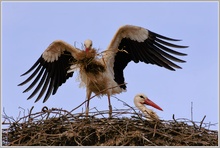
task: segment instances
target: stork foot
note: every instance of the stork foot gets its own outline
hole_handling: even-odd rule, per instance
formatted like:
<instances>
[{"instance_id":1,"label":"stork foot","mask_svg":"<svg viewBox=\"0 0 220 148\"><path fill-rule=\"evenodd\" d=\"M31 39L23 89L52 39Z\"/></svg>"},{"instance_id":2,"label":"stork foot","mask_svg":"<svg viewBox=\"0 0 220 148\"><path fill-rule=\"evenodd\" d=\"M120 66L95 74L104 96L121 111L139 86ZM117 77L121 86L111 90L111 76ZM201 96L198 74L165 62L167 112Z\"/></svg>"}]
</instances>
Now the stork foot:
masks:
<instances>
[{"instance_id":1,"label":"stork foot","mask_svg":"<svg viewBox=\"0 0 220 148\"><path fill-rule=\"evenodd\" d=\"M113 117L112 116L112 107L113 106L109 105L109 118Z\"/></svg>"}]
</instances>

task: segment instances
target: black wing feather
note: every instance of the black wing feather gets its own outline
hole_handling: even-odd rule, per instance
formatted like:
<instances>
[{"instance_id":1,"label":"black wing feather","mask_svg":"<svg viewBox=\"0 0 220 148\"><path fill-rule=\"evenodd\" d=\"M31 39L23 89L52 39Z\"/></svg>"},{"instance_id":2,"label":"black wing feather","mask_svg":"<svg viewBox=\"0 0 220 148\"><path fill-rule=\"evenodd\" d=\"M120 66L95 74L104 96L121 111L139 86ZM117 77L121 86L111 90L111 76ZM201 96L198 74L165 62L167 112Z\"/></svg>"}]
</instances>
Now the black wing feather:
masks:
<instances>
[{"instance_id":1,"label":"black wing feather","mask_svg":"<svg viewBox=\"0 0 220 148\"><path fill-rule=\"evenodd\" d=\"M149 31L148 29L149 33L148 37L145 41L141 42L136 41L129 38L122 38L122 39L118 47L119 51L116 54L115 58L114 67L113 66L115 81L120 85L120 87L125 89L126 87L125 85L121 85L125 83L124 80L123 71L124 69L130 61L135 61L133 62L138 63L139 61L152 64L155 64L161 67L164 67L170 70L175 71L175 67L181 69L181 67L171 61L177 62L181 62L181 63L185 62L185 61L173 56L172 54L180 56L184 56L187 55L187 54L176 51L170 48L170 47L175 48L186 48L189 46L185 46L177 45L166 41L180 41L182 40L174 39Z\"/></svg>"},{"instance_id":2,"label":"black wing feather","mask_svg":"<svg viewBox=\"0 0 220 148\"><path fill-rule=\"evenodd\" d=\"M23 85L27 83L38 73L40 68L41 68L41 65L38 65L38 66L32 74L23 82L19 84L19 86ZM20 76L23 76L27 74L28 73L25 73ZM36 64L35 66L37 66ZM32 70L33 70L33 69L32 68Z\"/></svg>"},{"instance_id":3,"label":"black wing feather","mask_svg":"<svg viewBox=\"0 0 220 148\"><path fill-rule=\"evenodd\" d=\"M154 40L156 37L159 38L171 41L180 41L182 40L170 38L156 33L149 30L148 29L149 33L149 37L153 37Z\"/></svg>"},{"instance_id":4,"label":"black wing feather","mask_svg":"<svg viewBox=\"0 0 220 148\"><path fill-rule=\"evenodd\" d=\"M74 59L69 51L64 51L64 52L57 60L53 62L49 62L45 61L41 54L41 56L29 70L20 76L23 76L29 73L34 70L34 72L23 82L19 84L19 86L23 85L27 83L31 80L33 80L33 81L24 92L26 92L30 90L34 86L38 83L38 84L32 93L28 98L29 99L33 98L39 91L39 93L35 102L39 101L45 93L45 96L42 102L46 102L50 95L54 95L57 91L59 87L60 86L64 83L65 83L67 79L73 75L73 72L69 73L67 73L68 70L72 63Z\"/></svg>"},{"instance_id":5,"label":"black wing feather","mask_svg":"<svg viewBox=\"0 0 220 148\"><path fill-rule=\"evenodd\" d=\"M42 74L44 70L43 66L42 68L41 65L37 66L42 69L40 71L39 73L32 83L31 83L27 89L23 91L23 93L28 91L32 88L34 87L32 86L36 86L35 85L38 81L42 75ZM33 77L31 76L26 80L30 81ZM19 86L20 86L26 83L27 82L19 84ZM32 75L34 74L35 75L37 74L34 72ZM34 71L38 70L38 67L37 69Z\"/></svg>"},{"instance_id":6,"label":"black wing feather","mask_svg":"<svg viewBox=\"0 0 220 148\"><path fill-rule=\"evenodd\" d=\"M154 42L155 45L161 49L167 52L177 55L182 56L186 56L187 54L176 51L168 48L156 42ZM187 46L186 45L186 47L187 47Z\"/></svg>"},{"instance_id":7,"label":"black wing feather","mask_svg":"<svg viewBox=\"0 0 220 148\"><path fill-rule=\"evenodd\" d=\"M40 80L40 81L35 89L32 93L27 99L31 99L34 95L35 96L38 91L39 91L43 84L45 80L47 73L45 69L44 68L44 73Z\"/></svg>"},{"instance_id":8,"label":"black wing feather","mask_svg":"<svg viewBox=\"0 0 220 148\"><path fill-rule=\"evenodd\" d=\"M115 63L119 63L118 64L114 64L113 71L114 69L114 75L115 79L114 80L119 84L121 88L126 89L126 85L124 83L124 78L123 71L124 69L131 60L130 54L124 54L124 52L122 51L120 52L118 52L115 57ZM121 60L122 59L124 60Z\"/></svg>"},{"instance_id":9,"label":"black wing feather","mask_svg":"<svg viewBox=\"0 0 220 148\"><path fill-rule=\"evenodd\" d=\"M35 63L28 71L21 75L22 76L23 76L27 74L35 68L39 63L41 59L39 58Z\"/></svg>"}]
</instances>

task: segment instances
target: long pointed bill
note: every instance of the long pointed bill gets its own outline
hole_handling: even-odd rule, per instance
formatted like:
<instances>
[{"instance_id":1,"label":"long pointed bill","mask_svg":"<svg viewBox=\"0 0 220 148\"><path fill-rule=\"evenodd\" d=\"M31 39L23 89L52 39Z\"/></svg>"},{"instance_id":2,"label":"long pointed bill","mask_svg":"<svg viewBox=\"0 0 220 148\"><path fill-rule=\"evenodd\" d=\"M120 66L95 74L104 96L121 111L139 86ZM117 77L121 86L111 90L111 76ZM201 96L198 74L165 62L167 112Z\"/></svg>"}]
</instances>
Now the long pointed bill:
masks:
<instances>
[{"instance_id":1,"label":"long pointed bill","mask_svg":"<svg viewBox=\"0 0 220 148\"><path fill-rule=\"evenodd\" d=\"M147 97L145 100L145 104L148 105L149 105L159 110L163 111L162 108L161 108L156 104L149 99Z\"/></svg>"}]
</instances>

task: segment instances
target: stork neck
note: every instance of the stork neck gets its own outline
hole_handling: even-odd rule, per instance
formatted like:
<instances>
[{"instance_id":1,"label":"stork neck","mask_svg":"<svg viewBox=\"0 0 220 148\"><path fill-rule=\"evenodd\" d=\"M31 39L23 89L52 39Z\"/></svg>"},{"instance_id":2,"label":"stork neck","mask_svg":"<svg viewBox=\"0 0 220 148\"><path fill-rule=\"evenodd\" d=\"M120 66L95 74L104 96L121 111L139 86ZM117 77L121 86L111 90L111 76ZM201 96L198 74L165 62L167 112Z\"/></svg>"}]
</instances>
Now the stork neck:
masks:
<instances>
[{"instance_id":1,"label":"stork neck","mask_svg":"<svg viewBox=\"0 0 220 148\"><path fill-rule=\"evenodd\" d=\"M86 48L85 52L86 51L87 54L89 52L89 48Z\"/></svg>"},{"instance_id":2,"label":"stork neck","mask_svg":"<svg viewBox=\"0 0 220 148\"><path fill-rule=\"evenodd\" d=\"M147 107L141 103L137 103L139 104L136 104L136 107L143 112L147 109Z\"/></svg>"}]
</instances>

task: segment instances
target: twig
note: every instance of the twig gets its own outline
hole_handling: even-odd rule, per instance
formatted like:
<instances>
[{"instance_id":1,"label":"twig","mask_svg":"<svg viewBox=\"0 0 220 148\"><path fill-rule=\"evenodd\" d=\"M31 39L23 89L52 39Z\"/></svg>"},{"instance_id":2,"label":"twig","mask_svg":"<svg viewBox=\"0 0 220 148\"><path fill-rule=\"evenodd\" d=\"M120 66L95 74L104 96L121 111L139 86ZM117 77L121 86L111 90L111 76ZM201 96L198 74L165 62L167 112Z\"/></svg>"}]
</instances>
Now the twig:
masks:
<instances>
[{"instance_id":1,"label":"twig","mask_svg":"<svg viewBox=\"0 0 220 148\"><path fill-rule=\"evenodd\" d=\"M4 107L3 109L3 114L4 112L3 118L8 120L8 121L12 121L9 119L11 119L15 122L17 121L12 117L10 117L6 114L5 109ZM10 123L11 123L12 122L10 122Z\"/></svg>"},{"instance_id":2,"label":"twig","mask_svg":"<svg viewBox=\"0 0 220 148\"><path fill-rule=\"evenodd\" d=\"M153 135L154 138L156 132L157 122L156 123L154 126L154 130Z\"/></svg>"},{"instance_id":3,"label":"twig","mask_svg":"<svg viewBox=\"0 0 220 148\"><path fill-rule=\"evenodd\" d=\"M191 102L191 121L193 121L193 102Z\"/></svg>"},{"instance_id":4,"label":"twig","mask_svg":"<svg viewBox=\"0 0 220 148\"><path fill-rule=\"evenodd\" d=\"M34 119L31 118L31 114L34 107L35 106L32 106L29 112L28 118L28 122L29 120L30 122Z\"/></svg>"},{"instance_id":5,"label":"twig","mask_svg":"<svg viewBox=\"0 0 220 148\"><path fill-rule=\"evenodd\" d=\"M199 131L201 129L203 122L206 117L206 115L205 115L202 120L199 127Z\"/></svg>"},{"instance_id":6,"label":"twig","mask_svg":"<svg viewBox=\"0 0 220 148\"><path fill-rule=\"evenodd\" d=\"M142 136L142 138L150 143L155 146L157 146L157 145L146 138L147 137Z\"/></svg>"},{"instance_id":7,"label":"twig","mask_svg":"<svg viewBox=\"0 0 220 148\"><path fill-rule=\"evenodd\" d=\"M172 115L173 120L177 123L176 118L175 120L175 115L173 113L173 117Z\"/></svg>"}]
</instances>

